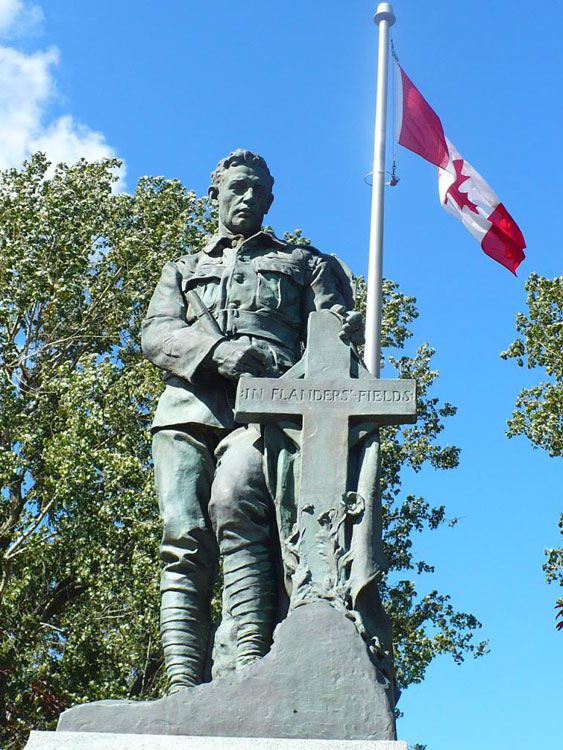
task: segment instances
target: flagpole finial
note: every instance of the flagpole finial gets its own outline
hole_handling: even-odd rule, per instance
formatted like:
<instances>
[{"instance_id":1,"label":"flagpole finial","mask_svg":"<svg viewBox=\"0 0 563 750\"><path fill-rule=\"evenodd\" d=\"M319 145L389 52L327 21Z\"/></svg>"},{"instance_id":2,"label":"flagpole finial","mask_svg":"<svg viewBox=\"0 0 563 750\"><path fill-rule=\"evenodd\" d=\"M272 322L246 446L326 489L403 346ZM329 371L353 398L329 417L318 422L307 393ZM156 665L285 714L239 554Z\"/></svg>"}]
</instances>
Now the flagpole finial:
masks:
<instances>
[{"instance_id":1,"label":"flagpole finial","mask_svg":"<svg viewBox=\"0 0 563 750\"><path fill-rule=\"evenodd\" d=\"M391 3L380 3L374 16L374 21L378 26L381 21L387 21L390 27L394 24L396 19L393 10Z\"/></svg>"}]
</instances>

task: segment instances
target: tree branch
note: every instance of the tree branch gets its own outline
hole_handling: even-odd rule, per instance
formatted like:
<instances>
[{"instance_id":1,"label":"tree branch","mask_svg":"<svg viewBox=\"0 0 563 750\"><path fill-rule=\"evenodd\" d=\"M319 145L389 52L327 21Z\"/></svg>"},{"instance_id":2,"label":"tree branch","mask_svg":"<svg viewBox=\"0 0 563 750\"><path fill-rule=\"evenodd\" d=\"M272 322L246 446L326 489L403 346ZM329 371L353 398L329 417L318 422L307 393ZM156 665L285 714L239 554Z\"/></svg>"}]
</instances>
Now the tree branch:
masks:
<instances>
[{"instance_id":1,"label":"tree branch","mask_svg":"<svg viewBox=\"0 0 563 750\"><path fill-rule=\"evenodd\" d=\"M40 612L36 611L40 625L39 624L38 629L42 626L63 608L67 604L81 595L87 589L86 585L77 583L74 579L67 577L57 584L49 601L45 604Z\"/></svg>"},{"instance_id":2,"label":"tree branch","mask_svg":"<svg viewBox=\"0 0 563 750\"><path fill-rule=\"evenodd\" d=\"M22 492L22 487L24 476L24 471L20 474L14 474L9 485L10 503L9 514L7 520L0 529L0 550L5 551L10 543L10 534L12 530L16 525L20 517L26 502Z\"/></svg>"},{"instance_id":3,"label":"tree branch","mask_svg":"<svg viewBox=\"0 0 563 750\"><path fill-rule=\"evenodd\" d=\"M17 554L17 550L25 540L29 538L42 522L53 505L56 498L52 498L45 506L39 515L32 524L27 531L22 534L10 547L6 552L4 558L5 560L9 560Z\"/></svg>"}]
</instances>

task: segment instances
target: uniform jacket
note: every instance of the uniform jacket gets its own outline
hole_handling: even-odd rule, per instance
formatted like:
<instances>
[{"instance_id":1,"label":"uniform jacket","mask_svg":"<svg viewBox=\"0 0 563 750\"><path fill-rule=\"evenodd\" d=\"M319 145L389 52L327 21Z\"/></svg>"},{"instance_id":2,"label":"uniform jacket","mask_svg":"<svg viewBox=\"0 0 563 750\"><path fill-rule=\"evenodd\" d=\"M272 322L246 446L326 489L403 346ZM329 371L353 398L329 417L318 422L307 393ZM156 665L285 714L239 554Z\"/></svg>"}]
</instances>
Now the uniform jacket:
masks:
<instances>
[{"instance_id":1,"label":"uniform jacket","mask_svg":"<svg viewBox=\"0 0 563 750\"><path fill-rule=\"evenodd\" d=\"M249 238L215 236L202 251L167 263L151 300L142 328L142 348L145 355L165 373L166 388L160 399L153 422L153 428L185 423L194 423L229 429L234 427L233 409L236 384L215 374L210 362L212 351L221 340L244 338L265 351L269 363L267 376L279 376L299 360L305 340L308 314L314 310L331 309L341 313L350 308L350 289L346 290L334 270L334 260L311 248L291 245L266 232L260 232ZM219 325L222 335L208 330L188 303L185 294L194 288Z\"/></svg>"}]
</instances>

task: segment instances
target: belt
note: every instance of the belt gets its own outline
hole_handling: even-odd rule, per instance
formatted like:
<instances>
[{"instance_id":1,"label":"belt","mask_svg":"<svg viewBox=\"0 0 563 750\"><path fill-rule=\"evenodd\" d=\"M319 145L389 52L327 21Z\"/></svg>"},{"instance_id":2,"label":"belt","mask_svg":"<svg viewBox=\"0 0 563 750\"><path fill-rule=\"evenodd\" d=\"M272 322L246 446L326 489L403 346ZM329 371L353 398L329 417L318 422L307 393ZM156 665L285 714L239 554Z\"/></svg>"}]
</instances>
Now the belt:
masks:
<instances>
[{"instance_id":1,"label":"belt","mask_svg":"<svg viewBox=\"0 0 563 750\"><path fill-rule=\"evenodd\" d=\"M300 334L298 327L272 317L266 313L228 308L212 311L225 335L230 336L237 334L250 335L272 341L299 354Z\"/></svg>"}]
</instances>

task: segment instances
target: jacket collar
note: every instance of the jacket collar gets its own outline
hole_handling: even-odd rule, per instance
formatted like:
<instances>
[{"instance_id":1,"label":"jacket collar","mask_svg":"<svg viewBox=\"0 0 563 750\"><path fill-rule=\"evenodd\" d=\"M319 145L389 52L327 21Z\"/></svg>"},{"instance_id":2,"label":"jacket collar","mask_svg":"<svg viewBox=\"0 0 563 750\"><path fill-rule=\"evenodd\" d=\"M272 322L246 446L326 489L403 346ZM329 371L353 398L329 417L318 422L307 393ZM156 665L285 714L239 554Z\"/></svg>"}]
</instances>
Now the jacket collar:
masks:
<instances>
[{"instance_id":1,"label":"jacket collar","mask_svg":"<svg viewBox=\"0 0 563 750\"><path fill-rule=\"evenodd\" d=\"M270 246L287 247L288 243L276 237L272 232L262 230L243 240L238 247L251 247L260 244ZM235 244L242 239L242 235L222 235L218 234L213 236L203 249L206 254L211 254L225 247Z\"/></svg>"}]
</instances>

